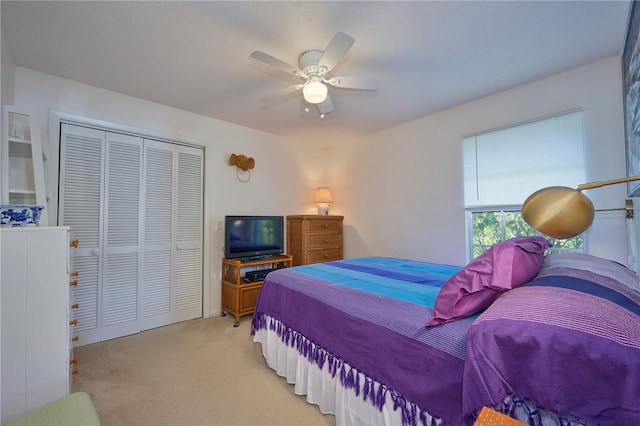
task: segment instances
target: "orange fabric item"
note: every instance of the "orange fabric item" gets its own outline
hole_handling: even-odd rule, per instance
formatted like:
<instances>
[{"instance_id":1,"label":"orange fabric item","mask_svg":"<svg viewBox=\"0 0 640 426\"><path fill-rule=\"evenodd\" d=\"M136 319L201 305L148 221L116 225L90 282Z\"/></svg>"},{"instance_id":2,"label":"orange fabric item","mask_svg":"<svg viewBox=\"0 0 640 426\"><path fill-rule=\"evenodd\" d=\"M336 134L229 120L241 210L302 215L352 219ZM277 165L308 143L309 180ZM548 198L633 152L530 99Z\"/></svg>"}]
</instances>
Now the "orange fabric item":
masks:
<instances>
[{"instance_id":1,"label":"orange fabric item","mask_svg":"<svg viewBox=\"0 0 640 426\"><path fill-rule=\"evenodd\" d=\"M501 413L495 411L487 407L483 407L480 412L478 418L474 424L474 426L522 426L522 425L526 426L526 424Z\"/></svg>"}]
</instances>

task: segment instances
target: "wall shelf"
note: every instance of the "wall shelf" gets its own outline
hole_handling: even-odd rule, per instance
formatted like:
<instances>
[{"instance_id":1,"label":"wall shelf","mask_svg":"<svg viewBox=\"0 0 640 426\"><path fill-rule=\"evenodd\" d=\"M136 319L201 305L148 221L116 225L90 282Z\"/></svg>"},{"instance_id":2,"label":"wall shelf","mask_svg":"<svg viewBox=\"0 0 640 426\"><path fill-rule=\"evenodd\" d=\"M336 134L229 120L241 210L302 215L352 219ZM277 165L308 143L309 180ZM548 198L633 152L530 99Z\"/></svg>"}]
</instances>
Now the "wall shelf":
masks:
<instances>
[{"instance_id":1,"label":"wall shelf","mask_svg":"<svg viewBox=\"0 0 640 426\"><path fill-rule=\"evenodd\" d=\"M2 109L2 126L3 132L2 137L0 171L0 203L5 204L15 204L40 205L45 207L41 214L39 224L48 225L47 210L47 201L45 189L44 166L46 159L43 149L39 127L32 113L12 106L5 105Z\"/></svg>"}]
</instances>

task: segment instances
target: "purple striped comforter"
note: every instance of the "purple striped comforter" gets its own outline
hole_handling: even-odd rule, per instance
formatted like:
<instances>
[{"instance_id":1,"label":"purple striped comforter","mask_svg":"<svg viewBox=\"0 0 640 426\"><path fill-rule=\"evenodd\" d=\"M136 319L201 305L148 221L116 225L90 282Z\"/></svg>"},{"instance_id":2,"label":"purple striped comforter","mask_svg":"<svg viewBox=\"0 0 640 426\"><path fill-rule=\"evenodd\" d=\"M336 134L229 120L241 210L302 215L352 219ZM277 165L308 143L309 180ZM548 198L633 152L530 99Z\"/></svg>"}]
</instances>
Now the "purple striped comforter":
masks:
<instances>
[{"instance_id":1,"label":"purple striped comforter","mask_svg":"<svg viewBox=\"0 0 640 426\"><path fill-rule=\"evenodd\" d=\"M554 255L547 257L540 273L535 279L521 287L505 293L486 310L471 326L467 339L467 358L464 370L463 400L464 414L470 414L484 405L495 407L508 395L516 394L532 400L538 407L605 425L640 425L640 293L632 288L634 278L616 277L612 268L617 267L612 262L597 258L589 258L587 263L582 262L586 256L578 257Z\"/></svg>"},{"instance_id":2,"label":"purple striped comforter","mask_svg":"<svg viewBox=\"0 0 640 426\"><path fill-rule=\"evenodd\" d=\"M364 258L284 269L270 273L264 283L257 302L252 324L253 330L269 328L277 331L282 340L321 368L327 363L329 372L371 404L380 407L391 399L402 415L404 424L435 424L434 418L447 425L470 424L484 405L512 415L523 406L534 407L521 419L533 424L583 424L587 421L605 425L640 425L640 296L636 274L612 262L586 255L552 255L546 257L538 277L523 286L506 292L477 318L469 318L426 329L425 324L432 314L432 307L441 285L461 267L385 258Z\"/></svg>"},{"instance_id":3,"label":"purple striped comforter","mask_svg":"<svg viewBox=\"0 0 640 426\"><path fill-rule=\"evenodd\" d=\"M328 361L331 373L339 375L342 385L353 389L366 400L380 407L390 398L402 412L404 424L429 424L426 414L440 418L447 424L459 424L461 420L462 377L464 364L466 335L472 319L462 320L427 330L424 326L432 314L432 305L442 284L461 268L399 259L368 258L289 268L270 273L264 283L258 299L252 325L254 329L270 327L278 332L285 343L298 348L298 352L321 367ZM352 369L367 376L365 383L358 383ZM267 316L275 321L267 322Z\"/></svg>"}]
</instances>

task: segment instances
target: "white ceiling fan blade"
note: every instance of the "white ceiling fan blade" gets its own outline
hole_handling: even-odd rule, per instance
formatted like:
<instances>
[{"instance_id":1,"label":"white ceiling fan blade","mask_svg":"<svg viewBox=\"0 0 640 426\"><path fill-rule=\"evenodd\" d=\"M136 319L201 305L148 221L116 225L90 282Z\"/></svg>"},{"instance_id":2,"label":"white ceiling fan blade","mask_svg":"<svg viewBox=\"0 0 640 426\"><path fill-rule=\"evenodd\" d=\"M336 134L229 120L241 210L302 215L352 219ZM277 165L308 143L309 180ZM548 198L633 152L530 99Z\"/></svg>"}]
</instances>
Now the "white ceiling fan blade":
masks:
<instances>
[{"instance_id":1,"label":"white ceiling fan blade","mask_svg":"<svg viewBox=\"0 0 640 426\"><path fill-rule=\"evenodd\" d=\"M269 102L276 99L286 96L299 90L303 88L305 84L297 84L280 90L275 92L260 99L263 102Z\"/></svg>"},{"instance_id":2,"label":"white ceiling fan blade","mask_svg":"<svg viewBox=\"0 0 640 426\"><path fill-rule=\"evenodd\" d=\"M380 80L376 78L360 77L356 77L340 76L325 80L325 82L333 86L341 88L355 89L364 90L377 90L379 86Z\"/></svg>"},{"instance_id":3,"label":"white ceiling fan blade","mask_svg":"<svg viewBox=\"0 0 640 426\"><path fill-rule=\"evenodd\" d=\"M346 54L355 41L352 37L338 31L328 45L318 63L318 68L321 74L327 73L335 67Z\"/></svg>"},{"instance_id":4,"label":"white ceiling fan blade","mask_svg":"<svg viewBox=\"0 0 640 426\"><path fill-rule=\"evenodd\" d=\"M306 76L301 70L296 67L285 62L272 56L260 51L254 51L249 56L263 63L272 67L277 68L290 74L295 75L299 77L306 78Z\"/></svg>"},{"instance_id":5,"label":"white ceiling fan blade","mask_svg":"<svg viewBox=\"0 0 640 426\"><path fill-rule=\"evenodd\" d=\"M321 114L325 114L331 112L333 109L332 103L328 94L327 95L326 99L322 103L318 104L318 109Z\"/></svg>"}]
</instances>

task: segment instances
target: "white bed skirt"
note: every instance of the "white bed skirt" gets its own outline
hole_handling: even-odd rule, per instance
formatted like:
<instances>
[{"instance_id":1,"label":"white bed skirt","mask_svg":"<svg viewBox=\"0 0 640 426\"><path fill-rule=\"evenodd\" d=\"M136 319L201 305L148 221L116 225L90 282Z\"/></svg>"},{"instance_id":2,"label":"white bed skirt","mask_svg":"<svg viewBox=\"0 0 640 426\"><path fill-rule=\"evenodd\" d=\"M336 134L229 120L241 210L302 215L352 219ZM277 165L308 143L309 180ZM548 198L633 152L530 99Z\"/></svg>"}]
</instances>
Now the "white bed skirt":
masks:
<instances>
[{"instance_id":1,"label":"white bed skirt","mask_svg":"<svg viewBox=\"0 0 640 426\"><path fill-rule=\"evenodd\" d=\"M286 378L287 383L294 384L294 392L299 395L305 395L308 402L319 406L320 411L324 414L334 414L338 425L403 425L401 409L394 410L394 401L388 397L381 410L363 399L361 395L356 395L355 390L342 386L338 373L334 376L328 371L328 363L324 364L322 369L299 353L296 348L283 343L277 332L268 328L255 331L254 342L261 343L262 353L268 365L279 375ZM366 379L362 373L358 373L361 384ZM442 423L427 415L429 422Z\"/></svg>"},{"instance_id":2,"label":"white bed skirt","mask_svg":"<svg viewBox=\"0 0 640 426\"><path fill-rule=\"evenodd\" d=\"M306 395L307 402L317 405L322 413L335 415L337 425L375 425L396 426L414 422L410 421L403 422L402 409L394 409L398 401L390 397L386 399L381 409L366 400L353 389L342 385L339 373L334 375L329 370L329 362L324 363L322 369L298 352L297 348L283 342L276 330L267 327L255 331L253 342L261 343L262 353L268 365L279 375L286 378L287 382L294 385L294 392L299 395ZM597 426L596 423L576 418L570 415L559 418L555 413L539 408L531 401L518 396L507 396L499 407L492 408L530 425L537 426ZM420 412L421 419L415 424L442 425L442 420L431 416L425 412ZM357 382L364 383L367 378L343 361L344 366L358 375ZM415 405L403 399L405 410L415 415ZM277 320L265 315L268 324Z\"/></svg>"}]
</instances>

